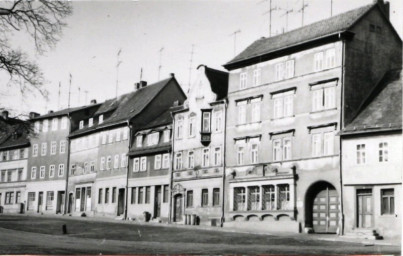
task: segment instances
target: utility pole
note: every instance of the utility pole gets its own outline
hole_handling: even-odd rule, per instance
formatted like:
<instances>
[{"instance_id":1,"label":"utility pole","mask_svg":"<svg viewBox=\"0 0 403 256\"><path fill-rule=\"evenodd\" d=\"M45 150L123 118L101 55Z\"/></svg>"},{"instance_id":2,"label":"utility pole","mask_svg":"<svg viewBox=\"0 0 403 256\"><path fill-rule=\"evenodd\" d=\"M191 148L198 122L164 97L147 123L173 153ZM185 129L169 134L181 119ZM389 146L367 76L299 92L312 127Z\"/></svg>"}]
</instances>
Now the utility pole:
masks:
<instances>
[{"instance_id":1,"label":"utility pole","mask_svg":"<svg viewBox=\"0 0 403 256\"><path fill-rule=\"evenodd\" d=\"M270 2L269 10L262 14L265 15L268 13L269 13L269 37L273 36L272 35L272 12L278 9L277 8L277 7L272 8L272 0L268 0L270 1L269 4Z\"/></svg>"},{"instance_id":2,"label":"utility pole","mask_svg":"<svg viewBox=\"0 0 403 256\"><path fill-rule=\"evenodd\" d=\"M119 76L119 67L122 62L121 60L120 62L120 55L122 51L122 49L120 48L117 53L117 57L116 72L116 99L118 96L118 92Z\"/></svg>"},{"instance_id":3,"label":"utility pole","mask_svg":"<svg viewBox=\"0 0 403 256\"><path fill-rule=\"evenodd\" d=\"M239 33L241 33L241 30L239 29L230 34L230 36L234 36L234 57L236 54L236 35Z\"/></svg>"},{"instance_id":4,"label":"utility pole","mask_svg":"<svg viewBox=\"0 0 403 256\"><path fill-rule=\"evenodd\" d=\"M301 24L303 25L301 25L303 28L304 24L304 14L305 10L308 6L310 4L306 4L305 5L304 0L302 0L302 5L301 9L300 9L297 11L302 13L302 19Z\"/></svg>"},{"instance_id":5,"label":"utility pole","mask_svg":"<svg viewBox=\"0 0 403 256\"><path fill-rule=\"evenodd\" d=\"M59 81L58 96L58 110L60 110L60 105L61 91L61 82Z\"/></svg>"},{"instance_id":6,"label":"utility pole","mask_svg":"<svg viewBox=\"0 0 403 256\"><path fill-rule=\"evenodd\" d=\"M69 84L68 99L68 108L70 108L70 104L71 90L72 80L72 76L70 72L69 76L70 80L69 78Z\"/></svg>"},{"instance_id":7,"label":"utility pole","mask_svg":"<svg viewBox=\"0 0 403 256\"><path fill-rule=\"evenodd\" d=\"M162 67L162 53L164 49L164 47L162 47L159 51L159 59L158 74L158 80L160 80L161 71Z\"/></svg>"},{"instance_id":8,"label":"utility pole","mask_svg":"<svg viewBox=\"0 0 403 256\"><path fill-rule=\"evenodd\" d=\"M189 90L191 86L191 80L192 66L193 62L194 48L194 44L192 44L190 55L189 70L189 77L188 86Z\"/></svg>"}]
</instances>

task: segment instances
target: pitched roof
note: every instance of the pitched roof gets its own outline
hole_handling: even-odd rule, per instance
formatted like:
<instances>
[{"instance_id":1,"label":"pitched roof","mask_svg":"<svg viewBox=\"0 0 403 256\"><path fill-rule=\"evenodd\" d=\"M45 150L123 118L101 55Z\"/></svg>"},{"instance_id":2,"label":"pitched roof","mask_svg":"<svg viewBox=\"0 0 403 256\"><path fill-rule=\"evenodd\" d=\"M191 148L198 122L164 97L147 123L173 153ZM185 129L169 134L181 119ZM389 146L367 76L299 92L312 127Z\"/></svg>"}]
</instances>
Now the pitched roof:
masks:
<instances>
[{"instance_id":1,"label":"pitched roof","mask_svg":"<svg viewBox=\"0 0 403 256\"><path fill-rule=\"evenodd\" d=\"M384 76L367 99L362 105L358 114L351 123L346 126L342 131L341 134L352 134L365 132L384 131L400 129L402 128L402 69L398 70L392 70L388 72Z\"/></svg>"},{"instance_id":2,"label":"pitched roof","mask_svg":"<svg viewBox=\"0 0 403 256\"><path fill-rule=\"evenodd\" d=\"M228 84L229 76L228 72L221 71L219 70L213 69L204 65L203 65L205 68L205 72L206 76L210 83L212 91L217 95L217 101L226 98L228 93ZM202 66L201 64L199 67Z\"/></svg>"},{"instance_id":3,"label":"pitched roof","mask_svg":"<svg viewBox=\"0 0 403 256\"><path fill-rule=\"evenodd\" d=\"M303 44L313 40L326 37L346 31L350 28L364 15L370 10L378 4L371 4L325 19L290 31L283 34L267 38L263 37L253 43L242 52L223 66L228 69L235 64L246 60L275 52L289 47Z\"/></svg>"},{"instance_id":4,"label":"pitched roof","mask_svg":"<svg viewBox=\"0 0 403 256\"><path fill-rule=\"evenodd\" d=\"M153 128L161 126L168 125L172 124L171 110L170 108L166 110L153 120L147 124L143 126L138 127L138 131L140 130L144 130Z\"/></svg>"},{"instance_id":5,"label":"pitched roof","mask_svg":"<svg viewBox=\"0 0 403 256\"><path fill-rule=\"evenodd\" d=\"M28 136L30 124L28 122L15 118L9 118L5 119L2 117L0 117L0 149L12 148L25 146L29 146L29 141Z\"/></svg>"},{"instance_id":6,"label":"pitched roof","mask_svg":"<svg viewBox=\"0 0 403 256\"><path fill-rule=\"evenodd\" d=\"M70 114L70 113L85 109L91 107L98 105L100 105L100 103L96 104L94 104L82 106L72 108L68 108L57 111L42 115L36 117L31 119L32 121L44 119L54 117L62 116Z\"/></svg>"}]
</instances>

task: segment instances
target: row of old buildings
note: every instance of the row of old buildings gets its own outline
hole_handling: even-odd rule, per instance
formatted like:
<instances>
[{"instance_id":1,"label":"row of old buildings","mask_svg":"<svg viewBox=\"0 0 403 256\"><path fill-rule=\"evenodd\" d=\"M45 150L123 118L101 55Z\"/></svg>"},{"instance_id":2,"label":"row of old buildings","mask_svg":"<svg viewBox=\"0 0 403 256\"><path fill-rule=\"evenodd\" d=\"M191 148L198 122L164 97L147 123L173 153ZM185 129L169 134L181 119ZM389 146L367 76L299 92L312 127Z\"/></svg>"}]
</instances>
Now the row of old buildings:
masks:
<instances>
[{"instance_id":1,"label":"row of old buildings","mask_svg":"<svg viewBox=\"0 0 403 256\"><path fill-rule=\"evenodd\" d=\"M174 76L150 85L140 80L133 92L99 103L92 101L90 105L41 114L31 113L28 121L9 117L6 110L0 120L3 128L0 133L0 205L3 212L22 212L36 214L69 214L75 216L104 216L137 219L147 219L184 224L218 225L249 230L331 233L370 238L401 236L402 148L402 88L401 71L402 41L389 21L388 4L381 1L273 37L258 39L224 66L227 72L200 65L197 76L188 92L184 93Z\"/></svg>"}]
</instances>

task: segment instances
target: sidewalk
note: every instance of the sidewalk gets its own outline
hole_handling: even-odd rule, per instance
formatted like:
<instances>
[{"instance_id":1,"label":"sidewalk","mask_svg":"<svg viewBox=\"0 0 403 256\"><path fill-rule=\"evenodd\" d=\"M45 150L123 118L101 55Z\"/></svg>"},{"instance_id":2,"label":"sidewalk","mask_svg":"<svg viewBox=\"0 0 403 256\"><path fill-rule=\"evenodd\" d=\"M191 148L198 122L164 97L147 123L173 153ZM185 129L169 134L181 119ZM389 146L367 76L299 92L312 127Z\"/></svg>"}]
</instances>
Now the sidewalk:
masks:
<instances>
[{"instance_id":1,"label":"sidewalk","mask_svg":"<svg viewBox=\"0 0 403 256\"><path fill-rule=\"evenodd\" d=\"M332 234L314 234L296 233L278 232L274 233L261 231L245 230L234 228L209 226L187 225L171 223L145 222L129 220L114 219L109 217L102 217L98 216L86 217L64 215L56 214L57 215L49 214L39 214L35 213L15 214L9 213L11 214L0 214L1 219L1 215L20 216L28 216L41 218L42 217L50 218L67 219L82 221L117 223L130 225L152 226L169 227L185 229L201 230L205 230L223 232L241 233L248 234L267 235L283 237L292 237L304 240L315 240L332 241L354 243L366 246L380 245L395 246L400 246L402 242L398 239L376 240L358 239L348 238Z\"/></svg>"}]
</instances>

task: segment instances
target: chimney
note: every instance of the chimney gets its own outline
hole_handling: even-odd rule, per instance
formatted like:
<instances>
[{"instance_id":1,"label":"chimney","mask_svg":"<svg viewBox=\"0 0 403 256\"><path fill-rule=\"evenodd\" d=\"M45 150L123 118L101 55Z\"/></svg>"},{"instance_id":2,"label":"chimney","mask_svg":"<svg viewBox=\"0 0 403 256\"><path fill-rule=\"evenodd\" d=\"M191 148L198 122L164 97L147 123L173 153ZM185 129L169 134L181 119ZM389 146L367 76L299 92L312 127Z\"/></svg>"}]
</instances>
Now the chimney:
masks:
<instances>
[{"instance_id":1,"label":"chimney","mask_svg":"<svg viewBox=\"0 0 403 256\"><path fill-rule=\"evenodd\" d=\"M390 4L387 0L386 2L383 0L374 0L373 2L374 4L378 4L378 5L388 20L390 19Z\"/></svg>"},{"instance_id":2,"label":"chimney","mask_svg":"<svg viewBox=\"0 0 403 256\"><path fill-rule=\"evenodd\" d=\"M9 116L9 112L6 110L5 109L2 113L2 115L3 119L7 120Z\"/></svg>"},{"instance_id":3,"label":"chimney","mask_svg":"<svg viewBox=\"0 0 403 256\"><path fill-rule=\"evenodd\" d=\"M140 81L139 84L140 84L140 88L143 88L147 86L147 82L145 81Z\"/></svg>"},{"instance_id":4,"label":"chimney","mask_svg":"<svg viewBox=\"0 0 403 256\"><path fill-rule=\"evenodd\" d=\"M179 101L177 100L173 102L173 107L175 107L179 106Z\"/></svg>"},{"instance_id":5,"label":"chimney","mask_svg":"<svg viewBox=\"0 0 403 256\"><path fill-rule=\"evenodd\" d=\"M175 76L175 74L174 73L170 73L170 77L174 78Z\"/></svg>"},{"instance_id":6,"label":"chimney","mask_svg":"<svg viewBox=\"0 0 403 256\"><path fill-rule=\"evenodd\" d=\"M53 110L49 110L48 113L49 114L51 114L55 112Z\"/></svg>"},{"instance_id":7,"label":"chimney","mask_svg":"<svg viewBox=\"0 0 403 256\"><path fill-rule=\"evenodd\" d=\"M90 102L90 104L93 104L91 105L96 104L97 104L97 103L96 99L92 99Z\"/></svg>"},{"instance_id":8,"label":"chimney","mask_svg":"<svg viewBox=\"0 0 403 256\"><path fill-rule=\"evenodd\" d=\"M135 90L137 90L141 88L140 83L135 83Z\"/></svg>"},{"instance_id":9,"label":"chimney","mask_svg":"<svg viewBox=\"0 0 403 256\"><path fill-rule=\"evenodd\" d=\"M34 112L30 112L29 114L29 118L32 119L33 119L40 116L38 113Z\"/></svg>"}]
</instances>

